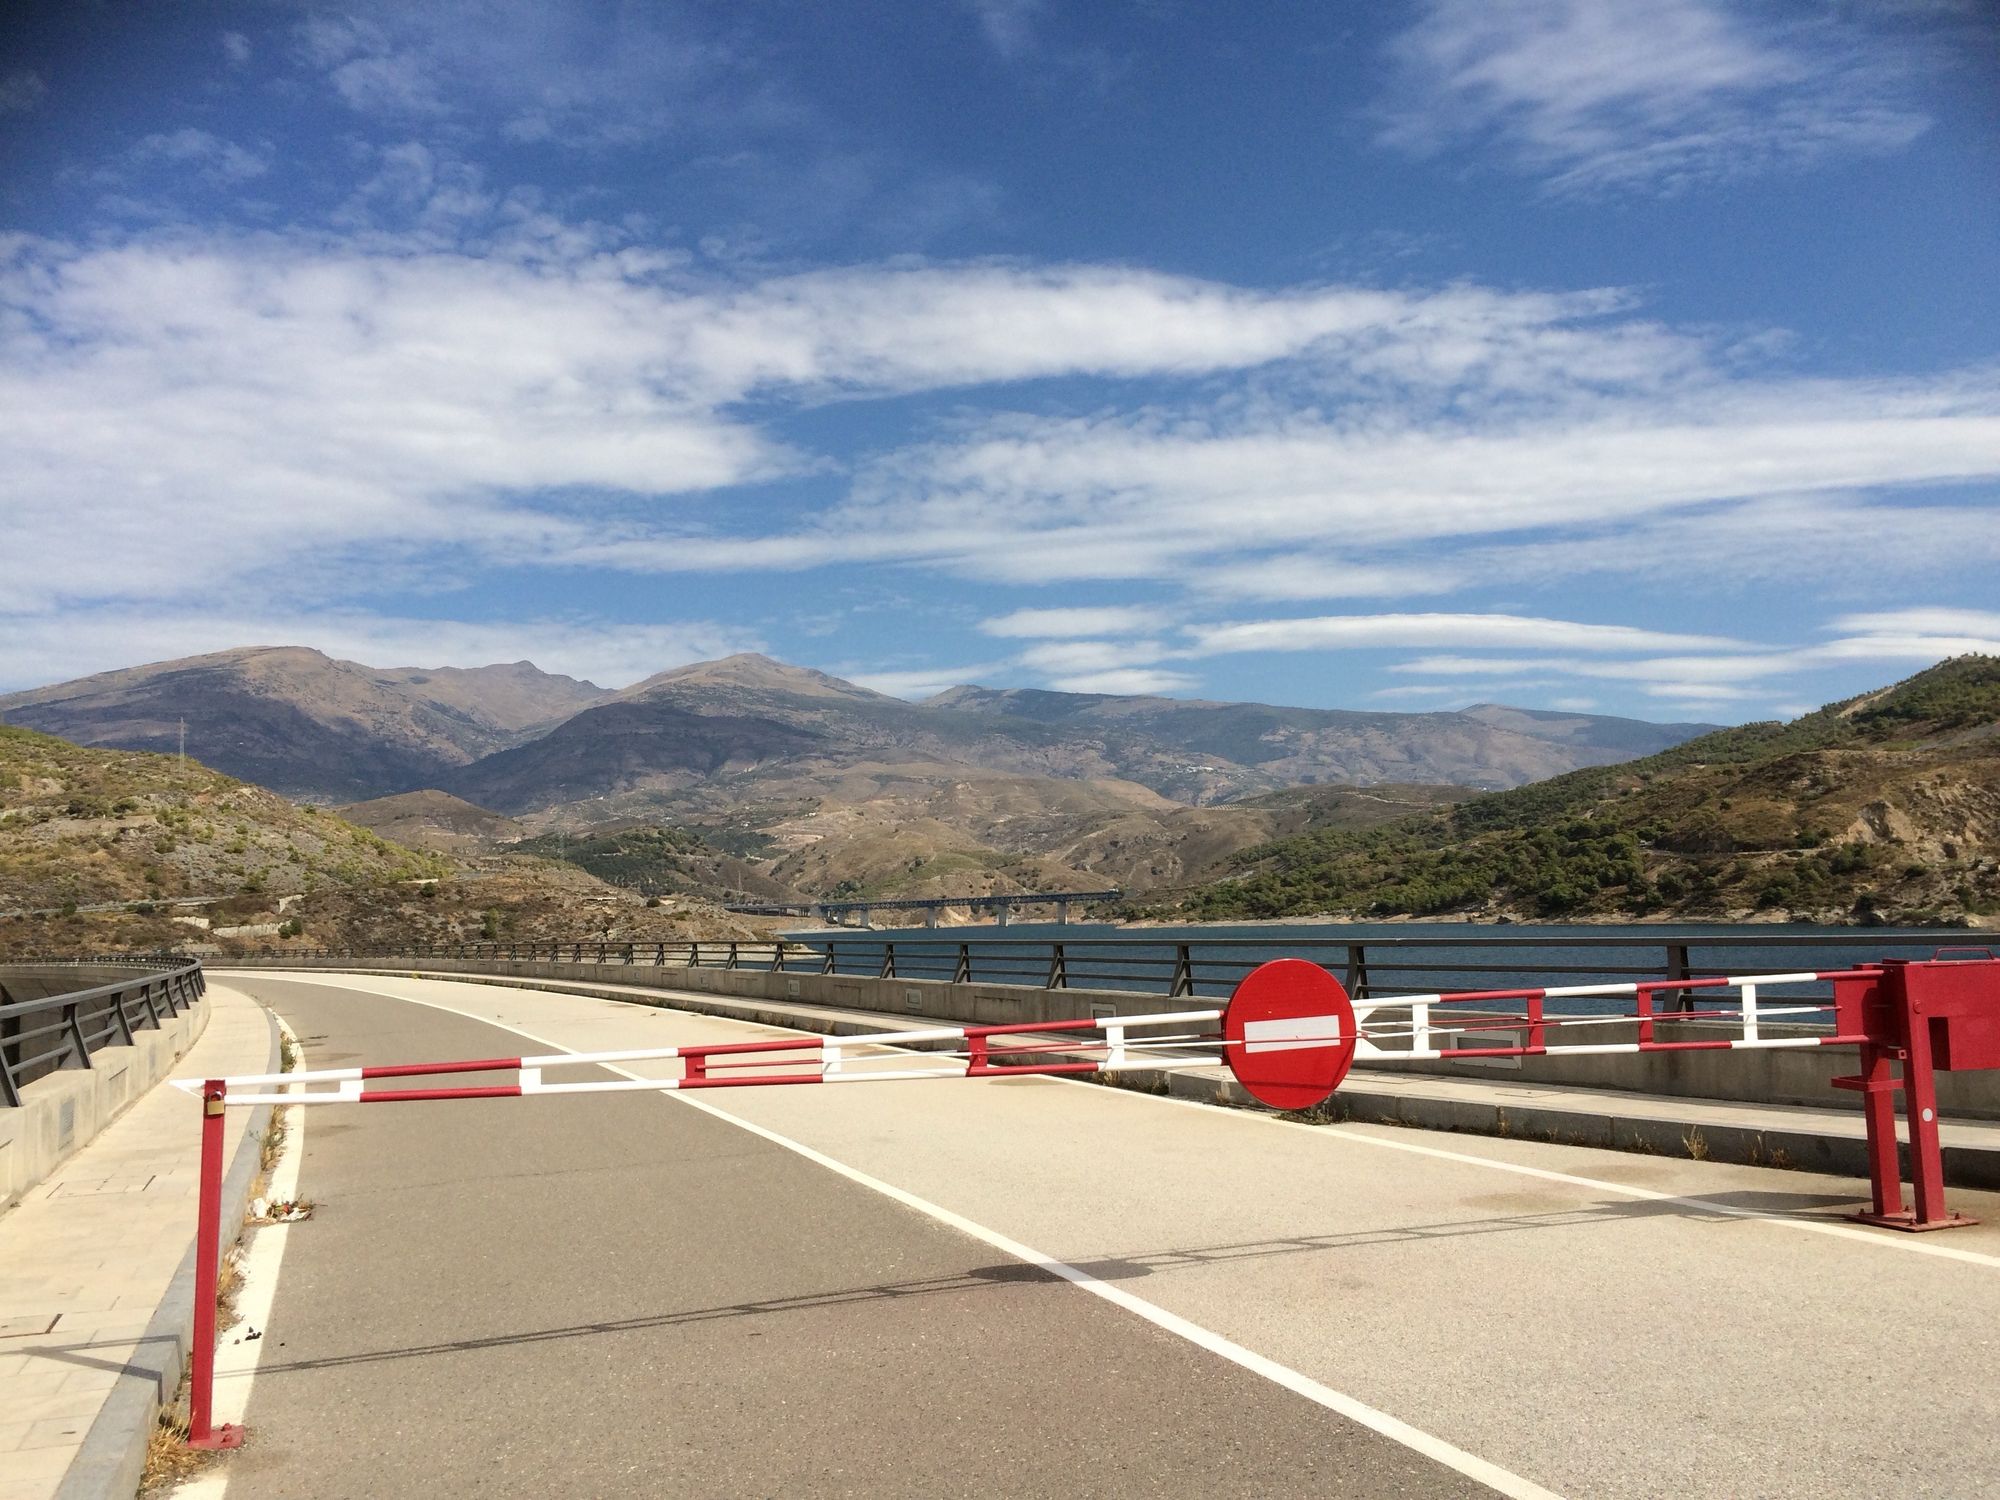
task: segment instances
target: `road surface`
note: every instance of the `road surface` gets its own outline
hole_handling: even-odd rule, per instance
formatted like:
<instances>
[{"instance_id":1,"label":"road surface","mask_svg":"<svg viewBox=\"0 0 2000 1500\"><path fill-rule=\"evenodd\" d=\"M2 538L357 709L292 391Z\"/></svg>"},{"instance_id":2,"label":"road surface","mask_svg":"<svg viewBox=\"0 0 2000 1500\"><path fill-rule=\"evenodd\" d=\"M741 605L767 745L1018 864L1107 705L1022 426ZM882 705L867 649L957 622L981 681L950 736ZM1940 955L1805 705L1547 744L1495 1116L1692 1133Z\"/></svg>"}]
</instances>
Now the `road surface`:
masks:
<instances>
[{"instance_id":1,"label":"road surface","mask_svg":"<svg viewBox=\"0 0 2000 1500\"><path fill-rule=\"evenodd\" d=\"M306 1115L300 1189L320 1208L289 1236L247 1413L252 1445L226 1461L230 1496L519 1493L1185 1494L1972 1495L1999 1476L2000 1200L1954 1194L1986 1226L1916 1239L1842 1224L1862 1185L1847 1180L1374 1127L1307 1127L1069 1082L1026 1079L313 1108ZM304 1039L307 1067L750 1038L769 1029L579 997L442 981L243 973L227 980L270 1003Z\"/></svg>"}]
</instances>

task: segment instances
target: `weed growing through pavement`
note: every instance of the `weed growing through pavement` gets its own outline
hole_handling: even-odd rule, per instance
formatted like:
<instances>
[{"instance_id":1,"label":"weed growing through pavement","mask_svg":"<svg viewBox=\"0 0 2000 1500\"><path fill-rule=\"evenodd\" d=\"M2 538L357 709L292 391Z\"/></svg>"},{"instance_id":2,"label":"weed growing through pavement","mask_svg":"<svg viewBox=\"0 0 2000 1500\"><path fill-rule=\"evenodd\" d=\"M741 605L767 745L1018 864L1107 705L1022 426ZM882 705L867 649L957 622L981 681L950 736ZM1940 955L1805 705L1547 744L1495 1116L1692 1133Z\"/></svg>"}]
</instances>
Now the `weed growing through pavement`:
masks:
<instances>
[{"instance_id":1,"label":"weed growing through pavement","mask_svg":"<svg viewBox=\"0 0 2000 1500\"><path fill-rule=\"evenodd\" d=\"M187 1447L188 1426L185 1413L177 1403L161 1408L150 1436L138 1493L146 1499L165 1494L198 1472L213 1460L214 1454Z\"/></svg>"}]
</instances>

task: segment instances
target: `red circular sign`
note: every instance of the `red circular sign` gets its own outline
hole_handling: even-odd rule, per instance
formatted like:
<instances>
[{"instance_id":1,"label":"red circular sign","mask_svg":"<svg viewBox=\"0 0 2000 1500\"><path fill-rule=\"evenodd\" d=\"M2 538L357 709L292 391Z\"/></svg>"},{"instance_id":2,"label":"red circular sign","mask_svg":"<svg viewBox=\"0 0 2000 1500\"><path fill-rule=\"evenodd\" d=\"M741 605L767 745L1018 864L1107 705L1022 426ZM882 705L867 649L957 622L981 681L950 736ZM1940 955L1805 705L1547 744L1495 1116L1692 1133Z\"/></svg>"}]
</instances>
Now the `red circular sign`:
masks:
<instances>
[{"instance_id":1,"label":"red circular sign","mask_svg":"<svg viewBox=\"0 0 2000 1500\"><path fill-rule=\"evenodd\" d=\"M1265 963L1243 978L1232 995L1222 1018L1226 1058L1238 1081L1259 1101L1276 1109L1299 1110L1319 1105L1339 1085L1352 1063L1358 1037L1351 1002L1341 982L1325 969L1304 959L1288 958Z\"/></svg>"}]
</instances>

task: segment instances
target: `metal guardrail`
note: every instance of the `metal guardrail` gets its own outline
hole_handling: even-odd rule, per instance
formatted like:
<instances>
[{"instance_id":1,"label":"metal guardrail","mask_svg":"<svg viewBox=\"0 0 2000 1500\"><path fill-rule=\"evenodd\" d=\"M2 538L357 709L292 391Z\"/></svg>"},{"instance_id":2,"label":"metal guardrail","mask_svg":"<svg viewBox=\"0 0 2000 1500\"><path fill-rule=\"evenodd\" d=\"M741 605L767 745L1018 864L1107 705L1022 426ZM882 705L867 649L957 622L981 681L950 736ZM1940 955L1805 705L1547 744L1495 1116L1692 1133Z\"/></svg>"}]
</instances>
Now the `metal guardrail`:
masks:
<instances>
[{"instance_id":1,"label":"metal guardrail","mask_svg":"<svg viewBox=\"0 0 2000 1500\"><path fill-rule=\"evenodd\" d=\"M178 956L144 958L118 957L74 960L31 960L7 967L36 971L65 966L136 965L148 971L113 983L46 997L0 1004L0 1107L19 1107L22 1086L59 1069L92 1067L91 1054L109 1045L133 1045L135 1030L159 1028L163 1016L176 1017L195 1003L206 990L201 962Z\"/></svg>"},{"instance_id":2,"label":"metal guardrail","mask_svg":"<svg viewBox=\"0 0 2000 1500\"><path fill-rule=\"evenodd\" d=\"M1277 955L1304 957L1336 972L1354 999L1551 983L1614 983L1630 980L1782 972L1802 967L1827 968L1857 959L1929 958L1942 948L1975 945L2000 950L2000 933L1886 933L1859 929L1840 934L1480 935L1438 937L1290 938L1275 930L1269 937L1197 939L1133 936L1068 939L970 939L820 935L793 941L478 943L410 946L393 950L286 950L279 957L330 961L434 958L734 969L1037 987L1113 990L1170 997L1226 995L1249 970Z\"/></svg>"}]
</instances>

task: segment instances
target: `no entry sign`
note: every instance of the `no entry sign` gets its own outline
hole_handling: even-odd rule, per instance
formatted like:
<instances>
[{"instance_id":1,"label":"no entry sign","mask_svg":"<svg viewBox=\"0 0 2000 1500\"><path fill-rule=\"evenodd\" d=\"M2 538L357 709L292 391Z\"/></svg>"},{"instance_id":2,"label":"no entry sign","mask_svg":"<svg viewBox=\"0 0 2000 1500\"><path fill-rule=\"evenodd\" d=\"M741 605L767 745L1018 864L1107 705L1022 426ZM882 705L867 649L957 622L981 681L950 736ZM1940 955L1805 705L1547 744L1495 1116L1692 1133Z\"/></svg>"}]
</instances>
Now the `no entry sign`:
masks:
<instances>
[{"instance_id":1,"label":"no entry sign","mask_svg":"<svg viewBox=\"0 0 2000 1500\"><path fill-rule=\"evenodd\" d=\"M1223 1016L1224 1049L1231 1071L1255 1099L1276 1109L1295 1110L1317 1106L1339 1085L1352 1063L1358 1039L1353 1008L1342 984L1324 968L1303 959L1281 959L1264 964L1245 976L1232 995Z\"/></svg>"}]
</instances>

